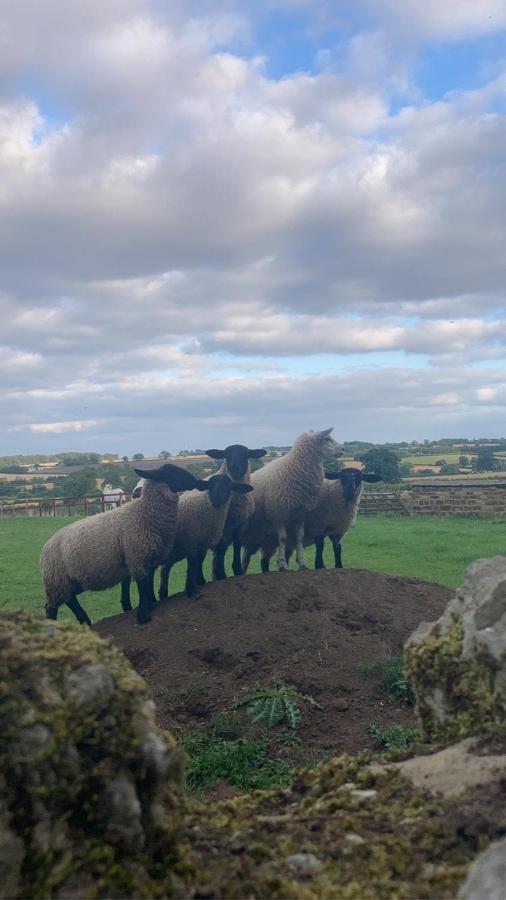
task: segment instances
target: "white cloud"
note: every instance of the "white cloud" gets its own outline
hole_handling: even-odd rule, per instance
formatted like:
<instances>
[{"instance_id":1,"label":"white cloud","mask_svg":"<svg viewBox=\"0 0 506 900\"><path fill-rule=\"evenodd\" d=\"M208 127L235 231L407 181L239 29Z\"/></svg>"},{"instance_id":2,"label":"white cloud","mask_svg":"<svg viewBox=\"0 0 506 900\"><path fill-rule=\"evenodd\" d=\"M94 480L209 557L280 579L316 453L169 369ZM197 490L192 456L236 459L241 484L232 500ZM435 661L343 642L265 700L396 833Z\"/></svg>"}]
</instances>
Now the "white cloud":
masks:
<instances>
[{"instance_id":1,"label":"white cloud","mask_svg":"<svg viewBox=\"0 0 506 900\"><path fill-rule=\"evenodd\" d=\"M429 420L446 429L440 406L474 424L476 409L500 408L505 388L479 375L470 388L450 383L453 371L479 361L500 366L505 354L504 249L506 242L506 123L502 111L506 74L496 70L488 84L426 103L413 82L414 43L399 53L399 37L408 19L418 39L452 40L501 28L506 14L493 2L447 4L371 2L362 32L343 31L340 72L334 54L321 56L321 70L270 78L263 48L254 46L255 12L230 1L210 5L119 0L39 4L21 0L8 9L0 59L5 85L0 96L0 310L4 324L0 422L13 433L94 441L146 433L154 445L162 421L166 443L172 425L197 432L200 422L211 428L262 429L264 396L280 392L284 414L264 421L284 439L315 406L323 420L336 392L347 391L352 403L343 411L349 427L361 396L367 397L371 427L387 430L387 418L402 411L404 435ZM354 372L364 393L356 395L352 380L297 379L283 371L285 356L335 355L401 354L431 358L425 376ZM401 95L410 104L392 115L390 100ZM248 48L248 60L225 46L231 40ZM241 372L227 381L223 371Z\"/></svg>"}]
</instances>

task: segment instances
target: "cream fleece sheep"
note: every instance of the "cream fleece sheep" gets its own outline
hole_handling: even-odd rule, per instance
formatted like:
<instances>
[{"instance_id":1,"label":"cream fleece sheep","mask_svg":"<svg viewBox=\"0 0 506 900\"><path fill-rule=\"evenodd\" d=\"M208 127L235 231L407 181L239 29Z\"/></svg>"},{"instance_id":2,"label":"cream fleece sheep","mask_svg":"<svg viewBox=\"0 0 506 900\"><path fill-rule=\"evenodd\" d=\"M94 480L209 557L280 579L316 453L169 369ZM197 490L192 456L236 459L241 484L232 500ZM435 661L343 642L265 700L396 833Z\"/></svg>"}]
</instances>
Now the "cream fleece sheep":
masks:
<instances>
[{"instance_id":1,"label":"cream fleece sheep","mask_svg":"<svg viewBox=\"0 0 506 900\"><path fill-rule=\"evenodd\" d=\"M233 493L228 510L222 536L213 551L213 576L217 581L226 578L225 565L225 555L229 545L233 542L233 560L232 567L234 575L242 575L241 552L241 534L246 524L253 514L255 506L254 493ZM250 449L242 444L228 445L224 450L212 449L206 451L207 455L214 459L225 459L218 474L226 474L236 483L251 484L251 478L250 459L258 459L264 456L267 451L263 449Z\"/></svg>"},{"instance_id":2,"label":"cream fleece sheep","mask_svg":"<svg viewBox=\"0 0 506 900\"><path fill-rule=\"evenodd\" d=\"M191 597L199 584L203 584L202 565L208 549L213 549L221 539L232 494L245 494L254 490L250 484L234 483L227 474L216 474L200 483L199 490L206 493L196 493L182 497L179 505L177 525L172 549L161 571L160 599L165 599L168 595L168 583L171 566L182 559L187 559L186 594Z\"/></svg>"},{"instance_id":3,"label":"cream fleece sheep","mask_svg":"<svg viewBox=\"0 0 506 900\"><path fill-rule=\"evenodd\" d=\"M274 530L277 538L279 569L287 570L286 549L287 527L294 526L298 566L302 569L306 568L303 549L305 515L316 506L324 474L322 461L325 457L342 455L342 449L330 436L331 428L324 431L304 433L297 438L292 448L286 455L275 460L253 473L251 482L255 489L255 511L244 531L242 541L244 547L243 570L247 571L251 555L258 550L266 536Z\"/></svg>"},{"instance_id":4,"label":"cream fleece sheep","mask_svg":"<svg viewBox=\"0 0 506 900\"><path fill-rule=\"evenodd\" d=\"M156 470L134 470L144 478L142 496L135 501L64 527L51 537L42 550L40 564L46 595L46 613L49 618L56 619L59 606L66 602L79 621L90 624L89 618L77 599L77 595L86 590L101 591L131 577L137 582L139 594L138 622L149 621L151 607L154 602L153 579L155 569L166 557L172 545L176 529L178 498L176 491L190 490L202 484L183 468L167 463Z\"/></svg>"},{"instance_id":5,"label":"cream fleece sheep","mask_svg":"<svg viewBox=\"0 0 506 900\"><path fill-rule=\"evenodd\" d=\"M321 487L317 506L304 518L304 546L308 547L314 543L316 548L315 569L324 568L323 557L323 548L326 535L330 538L332 543L336 568L342 568L341 539L355 524L363 488L363 482L377 482L381 480L379 476L363 472L353 467L347 467L337 472L326 473L324 482ZM261 548L261 567L263 572L268 572L270 560L276 548L276 537L271 533L263 542ZM295 547L295 534L292 527L288 532L287 547L287 559L289 559Z\"/></svg>"}]
</instances>

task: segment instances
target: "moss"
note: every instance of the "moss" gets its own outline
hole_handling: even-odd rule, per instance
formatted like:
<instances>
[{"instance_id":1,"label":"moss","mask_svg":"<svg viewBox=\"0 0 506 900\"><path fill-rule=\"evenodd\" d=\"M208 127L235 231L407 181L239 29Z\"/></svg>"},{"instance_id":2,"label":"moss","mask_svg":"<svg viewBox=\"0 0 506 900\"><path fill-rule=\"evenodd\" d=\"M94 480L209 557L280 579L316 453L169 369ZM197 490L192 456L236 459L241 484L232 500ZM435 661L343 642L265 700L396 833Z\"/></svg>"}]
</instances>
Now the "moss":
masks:
<instances>
[{"instance_id":1,"label":"moss","mask_svg":"<svg viewBox=\"0 0 506 900\"><path fill-rule=\"evenodd\" d=\"M191 805L184 829L186 840L186 868L181 874L189 888L201 890L207 896L229 898L244 896L263 898L348 898L352 900L377 900L381 898L454 898L480 843L475 835L465 833L453 808L413 786L396 771L370 768L370 754L362 754L358 757L340 757L309 772L302 770L295 773L293 784L289 789L250 794L214 805L212 818L208 819L208 807L201 803ZM321 868L315 875L293 872L289 862L290 855L309 854L321 862ZM375 790L375 795L356 795L353 790Z\"/></svg>"},{"instance_id":2,"label":"moss","mask_svg":"<svg viewBox=\"0 0 506 900\"><path fill-rule=\"evenodd\" d=\"M498 692L494 690L495 667L485 654L463 656L463 629L461 621L454 615L445 632L437 622L429 635L419 642L408 644L406 648L406 670L417 697L416 712L424 740L429 742L448 743L480 732L493 731L504 719L504 708Z\"/></svg>"},{"instance_id":3,"label":"moss","mask_svg":"<svg viewBox=\"0 0 506 900\"><path fill-rule=\"evenodd\" d=\"M157 854L169 855L182 811L181 789L183 757L170 736L159 731L153 723L153 708L145 685L120 652L88 630L71 624L37 621L22 613L3 613L0 617L0 766L5 782L3 801L8 818L8 835L22 841L22 861L11 894L29 897L57 896L66 884L83 885L82 896L104 895L109 889L139 896L154 896L151 875Z\"/></svg>"}]
</instances>

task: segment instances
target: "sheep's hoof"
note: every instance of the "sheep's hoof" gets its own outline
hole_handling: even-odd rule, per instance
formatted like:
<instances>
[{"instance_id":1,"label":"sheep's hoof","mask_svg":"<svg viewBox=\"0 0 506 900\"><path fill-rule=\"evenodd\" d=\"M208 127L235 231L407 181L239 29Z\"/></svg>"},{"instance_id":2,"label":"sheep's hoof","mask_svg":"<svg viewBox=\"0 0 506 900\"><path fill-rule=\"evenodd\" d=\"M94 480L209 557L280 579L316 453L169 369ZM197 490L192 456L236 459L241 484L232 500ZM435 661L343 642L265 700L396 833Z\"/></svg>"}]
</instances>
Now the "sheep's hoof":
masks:
<instances>
[{"instance_id":1,"label":"sheep's hoof","mask_svg":"<svg viewBox=\"0 0 506 900\"><path fill-rule=\"evenodd\" d=\"M167 600L168 600L168 595L164 595L160 594L159 595L158 599L160 603L161 602Z\"/></svg>"},{"instance_id":2,"label":"sheep's hoof","mask_svg":"<svg viewBox=\"0 0 506 900\"><path fill-rule=\"evenodd\" d=\"M151 621L152 619L151 614L150 616L149 612L145 612L143 613L138 613L137 616L137 623L141 625L145 624Z\"/></svg>"}]
</instances>

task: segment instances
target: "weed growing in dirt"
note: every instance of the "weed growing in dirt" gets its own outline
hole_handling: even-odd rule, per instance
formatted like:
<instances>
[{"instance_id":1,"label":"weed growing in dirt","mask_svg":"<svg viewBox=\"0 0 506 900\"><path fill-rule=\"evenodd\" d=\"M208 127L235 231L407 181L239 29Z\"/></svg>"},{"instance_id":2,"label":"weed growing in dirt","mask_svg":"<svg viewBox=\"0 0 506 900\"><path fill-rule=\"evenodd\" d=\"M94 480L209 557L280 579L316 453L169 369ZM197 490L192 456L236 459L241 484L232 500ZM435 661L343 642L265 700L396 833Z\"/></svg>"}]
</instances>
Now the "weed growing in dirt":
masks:
<instances>
[{"instance_id":1,"label":"weed growing in dirt","mask_svg":"<svg viewBox=\"0 0 506 900\"><path fill-rule=\"evenodd\" d=\"M412 686L406 677L404 669L404 659L401 657L393 657L375 663L371 665L363 666L361 670L365 675L379 675L381 687L387 692L390 699L395 700L407 706L413 706L415 702L415 697Z\"/></svg>"},{"instance_id":2,"label":"weed growing in dirt","mask_svg":"<svg viewBox=\"0 0 506 900\"><path fill-rule=\"evenodd\" d=\"M190 701L194 701L202 699L206 693L206 689L205 685L198 683L189 683L181 692L181 697L185 700Z\"/></svg>"},{"instance_id":3,"label":"weed growing in dirt","mask_svg":"<svg viewBox=\"0 0 506 900\"><path fill-rule=\"evenodd\" d=\"M213 737L216 739L226 740L230 741L238 738L239 732L239 725L236 719L225 715L220 715L214 723L212 731Z\"/></svg>"},{"instance_id":4,"label":"weed growing in dirt","mask_svg":"<svg viewBox=\"0 0 506 900\"><path fill-rule=\"evenodd\" d=\"M300 701L304 701L316 709L323 709L310 695L302 694L292 685L288 685L281 682L275 682L264 686L257 684L245 689L242 697L234 701L233 708L237 709L244 706L253 723L263 723L271 727L285 720L291 728L296 728L301 718L301 712L299 708Z\"/></svg>"},{"instance_id":5,"label":"weed growing in dirt","mask_svg":"<svg viewBox=\"0 0 506 900\"><path fill-rule=\"evenodd\" d=\"M197 791L210 787L220 781L244 790L267 789L280 786L288 786L291 778L289 765L283 761L269 758L265 741L243 739L230 741L213 739L210 735L201 732L189 734L181 740L180 745L191 757L186 769L186 779L189 786Z\"/></svg>"},{"instance_id":6,"label":"weed growing in dirt","mask_svg":"<svg viewBox=\"0 0 506 900\"><path fill-rule=\"evenodd\" d=\"M386 750L397 749L403 749L420 737L417 729L401 725L394 725L388 728L382 729L371 723L368 727L368 731L381 747Z\"/></svg>"}]
</instances>

